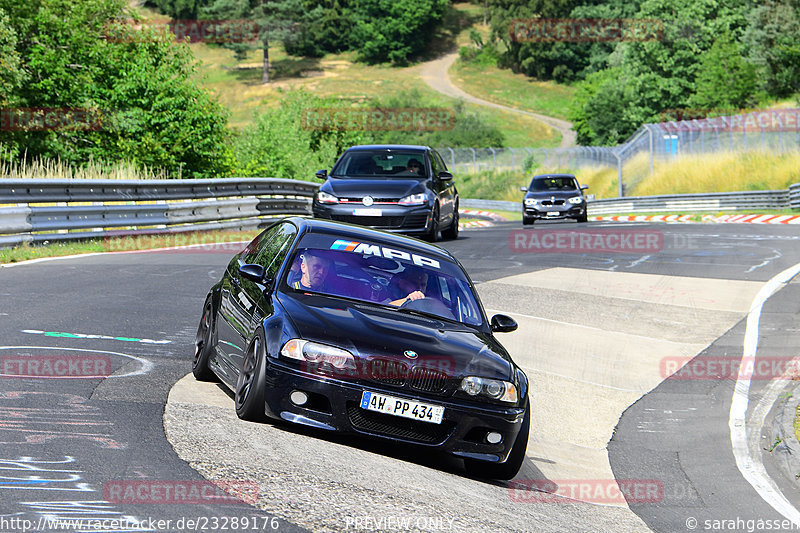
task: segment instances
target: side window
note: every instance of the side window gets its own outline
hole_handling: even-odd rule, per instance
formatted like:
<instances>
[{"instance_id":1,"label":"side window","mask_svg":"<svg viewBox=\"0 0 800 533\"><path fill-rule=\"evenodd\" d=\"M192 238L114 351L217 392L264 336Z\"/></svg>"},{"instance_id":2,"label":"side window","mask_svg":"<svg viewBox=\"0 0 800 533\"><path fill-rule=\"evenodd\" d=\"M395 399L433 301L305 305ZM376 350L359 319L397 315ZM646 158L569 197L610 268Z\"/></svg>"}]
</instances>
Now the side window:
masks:
<instances>
[{"instance_id":1,"label":"side window","mask_svg":"<svg viewBox=\"0 0 800 533\"><path fill-rule=\"evenodd\" d=\"M258 255L264 244L266 243L280 230L281 224L277 224L265 230L257 236L246 246L241 255L242 261L247 264L254 264Z\"/></svg>"},{"instance_id":2,"label":"side window","mask_svg":"<svg viewBox=\"0 0 800 533\"><path fill-rule=\"evenodd\" d=\"M441 168L433 154L433 152L429 152L428 154L432 169L434 178L437 177Z\"/></svg>"},{"instance_id":3,"label":"side window","mask_svg":"<svg viewBox=\"0 0 800 533\"><path fill-rule=\"evenodd\" d=\"M433 149L433 153L435 158L439 165L440 170L446 171L448 170L445 164L443 159L439 153Z\"/></svg>"},{"instance_id":4,"label":"side window","mask_svg":"<svg viewBox=\"0 0 800 533\"><path fill-rule=\"evenodd\" d=\"M282 262L288 252L291 241L296 233L295 227L289 223L279 224L277 231L260 248L258 256L254 262L265 268L267 277L274 277L279 269Z\"/></svg>"}]
</instances>

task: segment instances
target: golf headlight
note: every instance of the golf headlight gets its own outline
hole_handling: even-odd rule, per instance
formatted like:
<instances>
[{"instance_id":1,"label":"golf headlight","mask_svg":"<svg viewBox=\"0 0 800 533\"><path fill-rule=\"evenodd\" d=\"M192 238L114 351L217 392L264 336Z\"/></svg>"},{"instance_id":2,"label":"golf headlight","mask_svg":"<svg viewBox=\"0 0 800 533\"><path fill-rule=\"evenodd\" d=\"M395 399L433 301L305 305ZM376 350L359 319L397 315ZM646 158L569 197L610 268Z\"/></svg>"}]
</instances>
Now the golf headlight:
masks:
<instances>
[{"instance_id":1,"label":"golf headlight","mask_svg":"<svg viewBox=\"0 0 800 533\"><path fill-rule=\"evenodd\" d=\"M511 383L504 381L496 380L474 376L468 376L463 379L460 387L462 391L471 396L475 396L482 395L492 399L510 403L516 403L518 399L518 395L516 387Z\"/></svg>"},{"instance_id":2,"label":"golf headlight","mask_svg":"<svg viewBox=\"0 0 800 533\"><path fill-rule=\"evenodd\" d=\"M538 202L538 200L534 198L528 198L524 199L524 204L527 206L535 206Z\"/></svg>"},{"instance_id":3,"label":"golf headlight","mask_svg":"<svg viewBox=\"0 0 800 533\"><path fill-rule=\"evenodd\" d=\"M319 190L317 198L320 203L327 203L334 204L339 202L338 198L328 193Z\"/></svg>"},{"instance_id":4,"label":"golf headlight","mask_svg":"<svg viewBox=\"0 0 800 533\"><path fill-rule=\"evenodd\" d=\"M327 363L336 368L341 370L355 366L354 356L351 353L343 349L300 339L292 339L285 343L281 351L282 356L296 360L317 363Z\"/></svg>"},{"instance_id":5,"label":"golf headlight","mask_svg":"<svg viewBox=\"0 0 800 533\"><path fill-rule=\"evenodd\" d=\"M582 201L582 197L578 196L574 197L572 197L568 199L568 202L572 204L580 204Z\"/></svg>"},{"instance_id":6,"label":"golf headlight","mask_svg":"<svg viewBox=\"0 0 800 533\"><path fill-rule=\"evenodd\" d=\"M424 205L426 202L426 193L420 193L418 194L414 194L404 197L399 200L399 205Z\"/></svg>"}]
</instances>

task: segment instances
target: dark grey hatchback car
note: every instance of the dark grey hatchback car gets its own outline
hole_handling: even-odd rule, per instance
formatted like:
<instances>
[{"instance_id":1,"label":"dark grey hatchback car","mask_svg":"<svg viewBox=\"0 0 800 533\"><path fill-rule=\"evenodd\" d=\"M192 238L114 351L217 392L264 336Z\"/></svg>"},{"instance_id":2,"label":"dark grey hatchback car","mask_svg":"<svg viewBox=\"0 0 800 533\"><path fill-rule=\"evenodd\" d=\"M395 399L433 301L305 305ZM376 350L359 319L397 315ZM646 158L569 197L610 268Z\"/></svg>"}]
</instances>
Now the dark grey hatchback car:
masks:
<instances>
[{"instance_id":1,"label":"dark grey hatchback car","mask_svg":"<svg viewBox=\"0 0 800 533\"><path fill-rule=\"evenodd\" d=\"M537 219L558 220L571 218L579 222L587 222L587 203L582 191L589 187L579 184L575 176L570 174L542 174L533 177L529 186L520 188L521 191L526 192L523 202L523 225L533 224Z\"/></svg>"},{"instance_id":2,"label":"dark grey hatchback car","mask_svg":"<svg viewBox=\"0 0 800 533\"><path fill-rule=\"evenodd\" d=\"M438 152L428 146L404 145L361 145L348 148L335 164L331 172L322 169L315 174L317 178L326 180L313 199L312 210L314 217L350 223L422 237L432 242L437 240L440 233L445 239L457 239L459 230L458 193L452 176Z\"/></svg>"}]
</instances>

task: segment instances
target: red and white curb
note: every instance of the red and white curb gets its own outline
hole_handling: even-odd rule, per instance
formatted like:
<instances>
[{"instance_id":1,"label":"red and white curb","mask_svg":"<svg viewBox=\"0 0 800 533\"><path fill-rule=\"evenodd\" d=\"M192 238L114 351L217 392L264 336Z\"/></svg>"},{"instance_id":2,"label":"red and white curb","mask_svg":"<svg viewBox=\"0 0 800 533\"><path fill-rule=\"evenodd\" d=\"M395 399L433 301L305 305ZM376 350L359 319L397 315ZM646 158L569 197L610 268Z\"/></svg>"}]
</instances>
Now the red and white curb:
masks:
<instances>
[{"instance_id":1,"label":"red and white curb","mask_svg":"<svg viewBox=\"0 0 800 533\"><path fill-rule=\"evenodd\" d=\"M459 228L463 229L464 228L489 227L493 226L495 222L503 222L507 220L504 216L492 212L480 210L458 210L461 217L476 217L484 220L472 220L459 223Z\"/></svg>"},{"instance_id":2,"label":"red and white curb","mask_svg":"<svg viewBox=\"0 0 800 533\"><path fill-rule=\"evenodd\" d=\"M597 216L589 217L589 220L594 221L637 222L682 222L725 223L745 223L768 224L800 224L800 215L763 215L755 214L747 215L744 214L740 215L703 215L700 221L695 220L696 215L631 215Z\"/></svg>"}]
</instances>

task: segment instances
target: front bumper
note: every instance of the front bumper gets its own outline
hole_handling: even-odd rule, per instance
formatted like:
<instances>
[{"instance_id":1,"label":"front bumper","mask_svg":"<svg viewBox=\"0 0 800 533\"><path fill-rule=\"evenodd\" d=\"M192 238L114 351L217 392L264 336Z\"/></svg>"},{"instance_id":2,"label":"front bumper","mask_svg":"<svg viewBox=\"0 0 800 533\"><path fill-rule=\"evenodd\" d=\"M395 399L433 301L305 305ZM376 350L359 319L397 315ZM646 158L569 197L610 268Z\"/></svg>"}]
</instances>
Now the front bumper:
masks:
<instances>
[{"instance_id":1,"label":"front bumper","mask_svg":"<svg viewBox=\"0 0 800 533\"><path fill-rule=\"evenodd\" d=\"M369 436L433 448L457 456L493 462L502 462L506 460L522 424L525 408L485 404L476 404L454 398L437 398L425 395L413 395L373 382L346 381L304 371L276 359L268 358L266 362L267 384L265 398L265 412L268 416L323 429L332 430L347 434ZM361 395L366 390L401 398L405 398L443 406L445 411L440 425L366 410L360 407ZM309 402L302 407L294 404L289 397L294 390L308 394ZM496 445L485 442L485 436L490 430L502 434L502 441Z\"/></svg>"},{"instance_id":2,"label":"front bumper","mask_svg":"<svg viewBox=\"0 0 800 533\"><path fill-rule=\"evenodd\" d=\"M312 206L313 217L361 225L392 232L398 232L410 234L424 234L429 226L432 212L430 206L402 206L395 204L376 204L368 208L358 204L320 204L315 202ZM380 210L380 215L369 214L375 210Z\"/></svg>"},{"instance_id":3,"label":"front bumper","mask_svg":"<svg viewBox=\"0 0 800 533\"><path fill-rule=\"evenodd\" d=\"M586 204L576 204L578 205L569 204L549 206L544 206L540 204L533 206L528 206L523 204L523 217L530 219L544 219L555 220L573 218L577 219L586 215Z\"/></svg>"}]
</instances>

